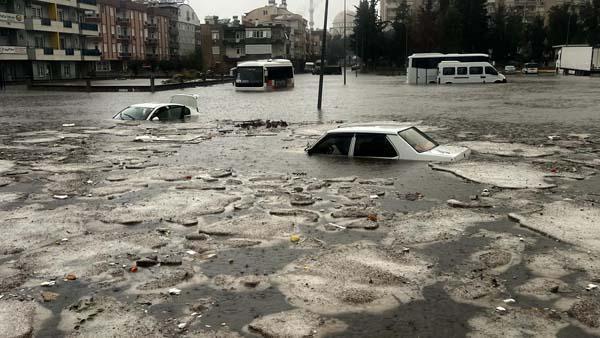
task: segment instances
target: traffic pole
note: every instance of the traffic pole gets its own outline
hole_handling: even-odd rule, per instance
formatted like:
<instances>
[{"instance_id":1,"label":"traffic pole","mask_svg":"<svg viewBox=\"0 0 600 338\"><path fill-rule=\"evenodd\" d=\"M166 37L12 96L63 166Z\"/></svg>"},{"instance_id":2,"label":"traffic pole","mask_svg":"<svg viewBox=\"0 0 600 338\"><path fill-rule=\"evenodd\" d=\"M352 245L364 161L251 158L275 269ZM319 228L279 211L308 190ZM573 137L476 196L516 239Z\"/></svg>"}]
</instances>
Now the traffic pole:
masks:
<instances>
[{"instance_id":1,"label":"traffic pole","mask_svg":"<svg viewBox=\"0 0 600 338\"><path fill-rule=\"evenodd\" d=\"M344 56L344 60L343 64L344 68L343 72L344 78L344 85L346 85L346 73L347 63L346 44L346 37L347 39L346 32L346 15L347 17L346 10L346 0L344 0L344 28L343 37L344 41L343 42Z\"/></svg>"},{"instance_id":2,"label":"traffic pole","mask_svg":"<svg viewBox=\"0 0 600 338\"><path fill-rule=\"evenodd\" d=\"M326 0L325 3L324 23L323 27L321 53L321 59L320 72L319 83L318 100L318 104L317 106L318 110L321 110L322 104L323 80L324 76L325 61L326 51L327 27L328 5L328 0Z\"/></svg>"}]
</instances>

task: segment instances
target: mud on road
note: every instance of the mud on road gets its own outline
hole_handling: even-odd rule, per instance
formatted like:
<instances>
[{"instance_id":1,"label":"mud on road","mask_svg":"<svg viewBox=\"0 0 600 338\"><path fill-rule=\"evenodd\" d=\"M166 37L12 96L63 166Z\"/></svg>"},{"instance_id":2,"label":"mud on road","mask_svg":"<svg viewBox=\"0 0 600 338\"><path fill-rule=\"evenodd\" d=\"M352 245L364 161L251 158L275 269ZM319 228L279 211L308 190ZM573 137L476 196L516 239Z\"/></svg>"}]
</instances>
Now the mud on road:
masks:
<instances>
[{"instance_id":1,"label":"mud on road","mask_svg":"<svg viewBox=\"0 0 600 338\"><path fill-rule=\"evenodd\" d=\"M594 228L600 224L598 162L600 131L589 126L574 127L548 139L548 126L481 123L433 118L415 122L441 142L467 145L475 151L470 161L453 164L436 164L338 159L304 155L303 148L324 130L337 124L291 124L286 127L236 127L234 120L175 124L103 123L51 127L32 124L5 124L0 147L0 319L0 333L10 336L147 336L151 337L320 336L591 336L600 334L600 261L600 235Z\"/></svg>"}]
</instances>

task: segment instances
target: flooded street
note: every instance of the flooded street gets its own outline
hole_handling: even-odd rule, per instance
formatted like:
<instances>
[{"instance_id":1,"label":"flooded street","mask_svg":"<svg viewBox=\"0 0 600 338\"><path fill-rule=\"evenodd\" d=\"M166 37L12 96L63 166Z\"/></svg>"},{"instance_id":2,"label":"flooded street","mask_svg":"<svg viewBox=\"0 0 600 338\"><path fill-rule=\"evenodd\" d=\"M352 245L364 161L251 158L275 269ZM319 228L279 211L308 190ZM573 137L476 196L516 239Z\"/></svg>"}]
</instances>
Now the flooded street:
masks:
<instances>
[{"instance_id":1,"label":"flooded street","mask_svg":"<svg viewBox=\"0 0 600 338\"><path fill-rule=\"evenodd\" d=\"M260 93L235 92L231 84L156 93L76 93L28 91L15 87L0 93L0 232L0 318L0 336L9 329L23 336L265 337L532 336L584 337L600 335L600 207L600 112L600 77L512 76L507 84L407 86L404 78L349 74L346 88L340 76L326 76L323 111L316 111L317 76L298 74L294 90ZM473 152L469 159L454 163L361 159L307 155L303 150L324 132L343 123L373 122L414 124L440 143L468 147ZM112 115L128 105L143 102L165 102L176 93L199 95L200 111L184 123L160 123L111 120ZM287 127L243 126L241 120L286 120Z\"/></svg>"}]
</instances>

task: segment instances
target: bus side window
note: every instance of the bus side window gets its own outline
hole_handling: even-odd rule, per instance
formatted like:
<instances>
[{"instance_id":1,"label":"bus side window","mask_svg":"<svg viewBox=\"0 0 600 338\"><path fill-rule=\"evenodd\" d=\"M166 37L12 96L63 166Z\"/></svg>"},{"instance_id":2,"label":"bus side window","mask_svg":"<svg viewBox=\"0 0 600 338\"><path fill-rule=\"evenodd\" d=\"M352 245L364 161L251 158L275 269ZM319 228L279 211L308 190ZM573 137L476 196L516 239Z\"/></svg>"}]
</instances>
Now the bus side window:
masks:
<instances>
[{"instance_id":1,"label":"bus side window","mask_svg":"<svg viewBox=\"0 0 600 338\"><path fill-rule=\"evenodd\" d=\"M457 75L467 75L467 67L458 67L457 70Z\"/></svg>"},{"instance_id":2,"label":"bus side window","mask_svg":"<svg viewBox=\"0 0 600 338\"><path fill-rule=\"evenodd\" d=\"M444 67L443 70L443 75L455 75L455 68L453 67Z\"/></svg>"}]
</instances>

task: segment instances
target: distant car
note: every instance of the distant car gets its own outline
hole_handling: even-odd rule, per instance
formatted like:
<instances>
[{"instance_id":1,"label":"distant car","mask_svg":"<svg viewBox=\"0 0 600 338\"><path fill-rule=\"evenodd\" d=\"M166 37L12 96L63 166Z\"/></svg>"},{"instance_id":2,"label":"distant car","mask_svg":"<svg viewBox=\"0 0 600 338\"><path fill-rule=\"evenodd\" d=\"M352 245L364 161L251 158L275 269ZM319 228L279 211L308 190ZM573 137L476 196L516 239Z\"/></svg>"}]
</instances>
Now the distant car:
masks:
<instances>
[{"instance_id":1,"label":"distant car","mask_svg":"<svg viewBox=\"0 0 600 338\"><path fill-rule=\"evenodd\" d=\"M470 148L440 145L416 127L404 125L366 125L340 127L327 131L312 145L306 148L306 152L310 155L322 154L352 157L406 160L437 161L450 162L468 158L470 154Z\"/></svg>"},{"instance_id":2,"label":"distant car","mask_svg":"<svg viewBox=\"0 0 600 338\"><path fill-rule=\"evenodd\" d=\"M522 73L525 74L538 74L538 70L539 66L537 63L525 63L523 67L522 68Z\"/></svg>"},{"instance_id":3,"label":"distant car","mask_svg":"<svg viewBox=\"0 0 600 338\"><path fill-rule=\"evenodd\" d=\"M505 74L512 74L516 73L516 67L513 65L508 65L504 67L504 70Z\"/></svg>"},{"instance_id":4,"label":"distant car","mask_svg":"<svg viewBox=\"0 0 600 338\"><path fill-rule=\"evenodd\" d=\"M149 103L135 104L127 107L113 116L113 119L124 120L137 120L160 121L167 121L182 120L191 115L191 109L198 111L197 101L198 97L195 95L178 94L172 96L169 103Z\"/></svg>"}]
</instances>

